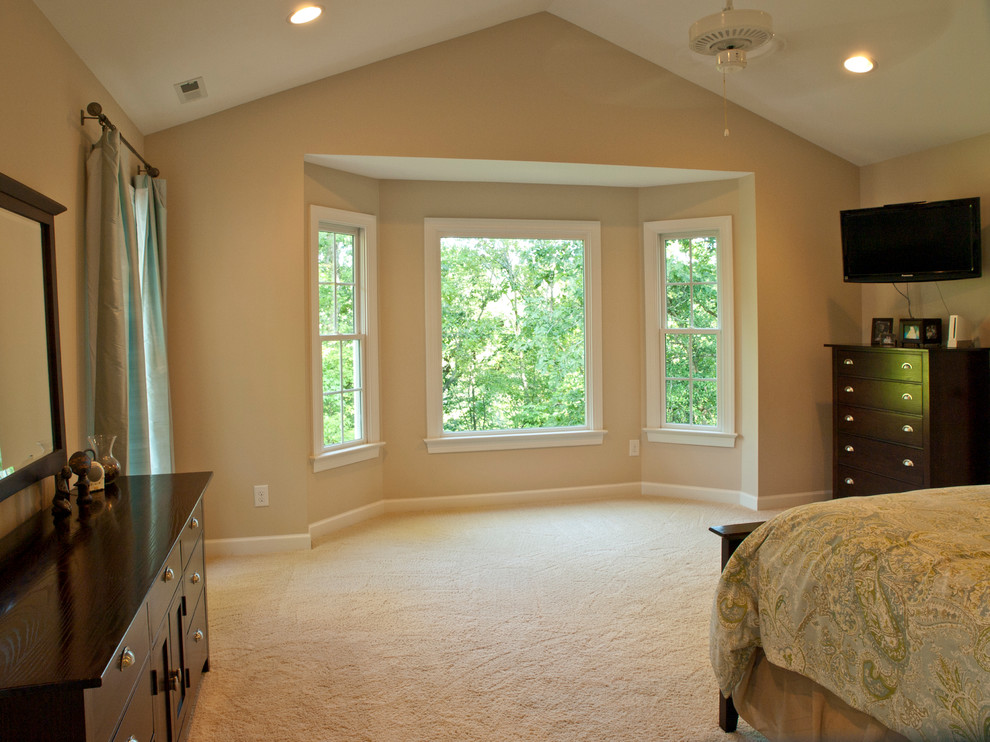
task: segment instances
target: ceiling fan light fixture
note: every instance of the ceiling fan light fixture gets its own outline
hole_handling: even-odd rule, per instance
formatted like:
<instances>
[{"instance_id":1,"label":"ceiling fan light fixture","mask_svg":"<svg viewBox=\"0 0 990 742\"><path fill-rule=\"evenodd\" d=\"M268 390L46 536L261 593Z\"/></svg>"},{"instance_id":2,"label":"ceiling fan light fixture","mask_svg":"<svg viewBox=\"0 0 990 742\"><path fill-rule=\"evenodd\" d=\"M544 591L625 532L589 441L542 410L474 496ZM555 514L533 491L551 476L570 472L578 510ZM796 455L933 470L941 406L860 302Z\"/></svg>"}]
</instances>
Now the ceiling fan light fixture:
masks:
<instances>
[{"instance_id":1,"label":"ceiling fan light fixture","mask_svg":"<svg viewBox=\"0 0 990 742\"><path fill-rule=\"evenodd\" d=\"M746 52L741 49L729 49L718 52L716 56L716 68L719 72L726 73L730 73L744 69L747 65Z\"/></svg>"},{"instance_id":2,"label":"ceiling fan light fixture","mask_svg":"<svg viewBox=\"0 0 990 742\"><path fill-rule=\"evenodd\" d=\"M316 5L308 5L298 9L289 16L288 20L291 24L300 25L308 23L315 20L323 13L323 7Z\"/></svg>"},{"instance_id":3,"label":"ceiling fan light fixture","mask_svg":"<svg viewBox=\"0 0 990 742\"><path fill-rule=\"evenodd\" d=\"M855 55L846 59L843 64L846 70L859 74L864 74L872 71L875 67L875 61L871 58L865 55Z\"/></svg>"}]
</instances>

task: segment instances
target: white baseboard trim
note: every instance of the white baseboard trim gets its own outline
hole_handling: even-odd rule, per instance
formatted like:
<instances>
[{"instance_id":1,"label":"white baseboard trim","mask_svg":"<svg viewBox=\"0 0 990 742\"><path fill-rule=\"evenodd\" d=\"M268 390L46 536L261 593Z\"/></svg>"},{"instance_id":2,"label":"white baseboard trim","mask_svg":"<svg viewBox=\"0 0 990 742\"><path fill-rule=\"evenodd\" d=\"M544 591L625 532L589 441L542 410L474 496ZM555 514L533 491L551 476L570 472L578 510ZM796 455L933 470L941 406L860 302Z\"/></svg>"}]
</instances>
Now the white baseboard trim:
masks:
<instances>
[{"instance_id":1,"label":"white baseboard trim","mask_svg":"<svg viewBox=\"0 0 990 742\"><path fill-rule=\"evenodd\" d=\"M764 496L760 497L741 491L668 484L643 482L642 489L644 495L694 500L713 503L739 505L754 511L762 510L784 509L808 503L830 499L831 493L827 491L822 491Z\"/></svg>"},{"instance_id":2,"label":"white baseboard trim","mask_svg":"<svg viewBox=\"0 0 990 742\"><path fill-rule=\"evenodd\" d=\"M829 499L831 493L824 491L757 497L740 491L646 482L628 482L616 484L417 498L384 499L310 524L307 533L273 536L206 540L205 547L208 556L260 554L309 549L328 536L345 528L388 513L403 513L478 507L502 507L613 499L642 496L663 497L721 504L738 504L753 510L787 508L806 503Z\"/></svg>"},{"instance_id":3,"label":"white baseboard trim","mask_svg":"<svg viewBox=\"0 0 990 742\"><path fill-rule=\"evenodd\" d=\"M740 493L739 504L754 510L784 509L815 502L831 499L831 491L817 491L812 492L772 495L767 495L759 497L746 493Z\"/></svg>"},{"instance_id":4,"label":"white baseboard trim","mask_svg":"<svg viewBox=\"0 0 990 742\"><path fill-rule=\"evenodd\" d=\"M345 512L310 524L309 529L309 536L313 544L325 537L335 532L384 514L386 510L386 500L380 501Z\"/></svg>"},{"instance_id":5,"label":"white baseboard trim","mask_svg":"<svg viewBox=\"0 0 990 742\"><path fill-rule=\"evenodd\" d=\"M743 493L739 491L683 485L664 484L660 483L642 482L642 493L647 496L664 497L675 499L684 499L721 504L742 504Z\"/></svg>"},{"instance_id":6,"label":"white baseboard trim","mask_svg":"<svg viewBox=\"0 0 990 742\"><path fill-rule=\"evenodd\" d=\"M587 500L613 499L624 497L635 497L641 494L639 482L617 484L492 493L384 500L385 512L410 512L477 507L497 507L519 505L529 505Z\"/></svg>"},{"instance_id":7,"label":"white baseboard trim","mask_svg":"<svg viewBox=\"0 0 990 742\"><path fill-rule=\"evenodd\" d=\"M207 539L204 543L205 554L209 557L260 554L302 550L307 550L311 548L311 538L309 534L290 534L286 535L219 539Z\"/></svg>"}]
</instances>

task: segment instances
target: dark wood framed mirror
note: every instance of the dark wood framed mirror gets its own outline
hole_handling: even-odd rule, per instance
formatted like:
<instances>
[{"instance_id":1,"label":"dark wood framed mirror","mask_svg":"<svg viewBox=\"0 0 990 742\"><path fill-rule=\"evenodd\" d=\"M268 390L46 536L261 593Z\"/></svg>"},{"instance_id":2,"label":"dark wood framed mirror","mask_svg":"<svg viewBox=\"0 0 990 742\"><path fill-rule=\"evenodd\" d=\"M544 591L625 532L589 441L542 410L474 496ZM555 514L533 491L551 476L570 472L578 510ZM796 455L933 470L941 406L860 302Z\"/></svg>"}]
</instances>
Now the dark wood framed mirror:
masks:
<instances>
[{"instance_id":1,"label":"dark wood framed mirror","mask_svg":"<svg viewBox=\"0 0 990 742\"><path fill-rule=\"evenodd\" d=\"M0 501L33 484L57 473L66 463L66 452L55 263L54 216L65 211L65 207L0 172L0 276L4 277L0 289Z\"/></svg>"}]
</instances>

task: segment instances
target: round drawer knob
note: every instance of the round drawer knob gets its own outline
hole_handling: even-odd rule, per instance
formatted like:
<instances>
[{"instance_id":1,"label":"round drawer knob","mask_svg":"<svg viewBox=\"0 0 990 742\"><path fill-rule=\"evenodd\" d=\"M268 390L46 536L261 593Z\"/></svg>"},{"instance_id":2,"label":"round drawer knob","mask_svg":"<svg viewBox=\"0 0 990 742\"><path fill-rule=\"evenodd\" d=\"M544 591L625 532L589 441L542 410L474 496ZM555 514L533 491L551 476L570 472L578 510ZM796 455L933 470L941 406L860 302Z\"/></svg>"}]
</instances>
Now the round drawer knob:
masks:
<instances>
[{"instance_id":1,"label":"round drawer knob","mask_svg":"<svg viewBox=\"0 0 990 742\"><path fill-rule=\"evenodd\" d=\"M910 370L913 368L912 364L908 362L904 362L901 366L902 369L906 370Z\"/></svg>"},{"instance_id":2,"label":"round drawer knob","mask_svg":"<svg viewBox=\"0 0 990 742\"><path fill-rule=\"evenodd\" d=\"M911 394L909 393L903 393L901 399L907 401L911 401L913 398Z\"/></svg>"},{"instance_id":3,"label":"round drawer knob","mask_svg":"<svg viewBox=\"0 0 990 742\"><path fill-rule=\"evenodd\" d=\"M846 386L843 390L847 393L852 393L854 392L854 388L851 386Z\"/></svg>"},{"instance_id":4,"label":"round drawer knob","mask_svg":"<svg viewBox=\"0 0 990 742\"><path fill-rule=\"evenodd\" d=\"M849 366L850 366L854 365L854 361L850 358L847 358L843 360L843 364Z\"/></svg>"},{"instance_id":5,"label":"round drawer knob","mask_svg":"<svg viewBox=\"0 0 990 742\"><path fill-rule=\"evenodd\" d=\"M199 520L195 517L191 519L190 524L190 528L194 529L199 528L200 524Z\"/></svg>"},{"instance_id":6,"label":"round drawer knob","mask_svg":"<svg viewBox=\"0 0 990 742\"><path fill-rule=\"evenodd\" d=\"M855 481L851 478L848 477L844 479L844 483L847 485L853 485Z\"/></svg>"},{"instance_id":7,"label":"round drawer knob","mask_svg":"<svg viewBox=\"0 0 990 742\"><path fill-rule=\"evenodd\" d=\"M175 575L174 570L170 568L166 568L163 574L163 581L168 582L174 579Z\"/></svg>"},{"instance_id":8,"label":"round drawer knob","mask_svg":"<svg viewBox=\"0 0 990 742\"><path fill-rule=\"evenodd\" d=\"M123 670L131 666L135 663L136 658L133 652L129 647L125 647L120 658L120 669Z\"/></svg>"},{"instance_id":9,"label":"round drawer knob","mask_svg":"<svg viewBox=\"0 0 990 742\"><path fill-rule=\"evenodd\" d=\"M851 415L846 414L848 415L845 415L844 420L847 422L853 422L855 418Z\"/></svg>"},{"instance_id":10,"label":"round drawer knob","mask_svg":"<svg viewBox=\"0 0 990 742\"><path fill-rule=\"evenodd\" d=\"M200 630L196 630L193 635L194 642L201 642L205 637L204 633Z\"/></svg>"},{"instance_id":11,"label":"round drawer knob","mask_svg":"<svg viewBox=\"0 0 990 742\"><path fill-rule=\"evenodd\" d=\"M847 452L854 452L854 447L851 445L846 445L843 449Z\"/></svg>"},{"instance_id":12,"label":"round drawer knob","mask_svg":"<svg viewBox=\"0 0 990 742\"><path fill-rule=\"evenodd\" d=\"M128 738L127 742L139 742L138 738L136 736L132 735Z\"/></svg>"},{"instance_id":13,"label":"round drawer knob","mask_svg":"<svg viewBox=\"0 0 990 742\"><path fill-rule=\"evenodd\" d=\"M908 433L914 433L914 429L911 425L907 424L906 424L901 428L903 432Z\"/></svg>"},{"instance_id":14,"label":"round drawer knob","mask_svg":"<svg viewBox=\"0 0 990 742\"><path fill-rule=\"evenodd\" d=\"M198 572L194 572L190 578L190 580L193 584L197 584L202 580L201 576Z\"/></svg>"},{"instance_id":15,"label":"round drawer knob","mask_svg":"<svg viewBox=\"0 0 990 742\"><path fill-rule=\"evenodd\" d=\"M904 459L902 463L906 467L914 467L914 463L912 460L908 459Z\"/></svg>"}]
</instances>

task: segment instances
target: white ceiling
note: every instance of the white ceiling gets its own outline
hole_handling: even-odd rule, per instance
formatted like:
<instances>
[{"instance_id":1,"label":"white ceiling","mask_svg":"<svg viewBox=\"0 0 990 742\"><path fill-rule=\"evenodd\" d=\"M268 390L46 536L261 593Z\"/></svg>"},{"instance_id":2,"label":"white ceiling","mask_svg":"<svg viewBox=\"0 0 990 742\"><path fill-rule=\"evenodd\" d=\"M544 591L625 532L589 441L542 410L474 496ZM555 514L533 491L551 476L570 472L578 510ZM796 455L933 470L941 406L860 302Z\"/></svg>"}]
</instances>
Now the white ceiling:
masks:
<instances>
[{"instance_id":1,"label":"white ceiling","mask_svg":"<svg viewBox=\"0 0 990 742\"><path fill-rule=\"evenodd\" d=\"M546 10L712 91L722 93L722 79L711 58L694 54L687 46L688 28L696 19L722 10L722 0L320 0L328 12L308 27L293 27L285 20L300 0L33 0L145 135L289 88L529 14ZM768 48L751 55L748 69L727 76L728 99L859 165L867 164L990 132L990 0L739 0L738 7L763 9L773 16L776 36ZM841 68L843 58L855 51L867 51L879 61L875 72L857 78ZM203 76L208 97L181 104L174 84Z\"/></svg>"}]
</instances>

